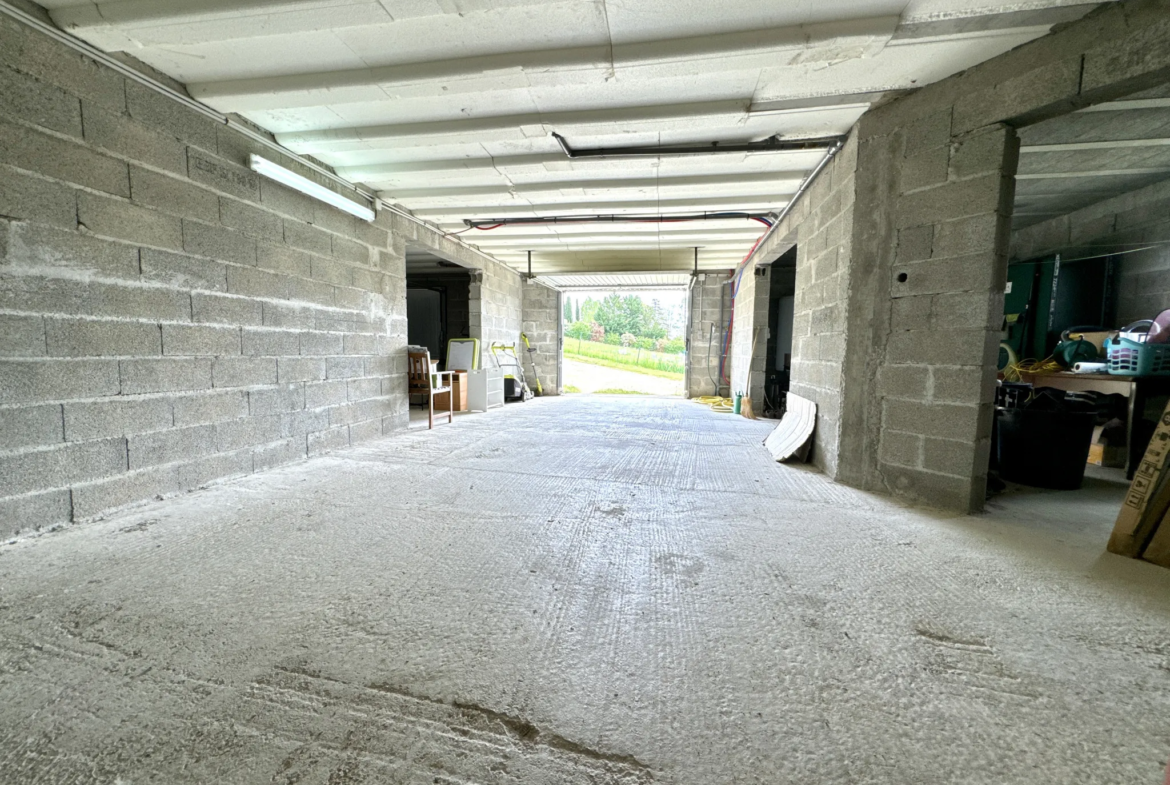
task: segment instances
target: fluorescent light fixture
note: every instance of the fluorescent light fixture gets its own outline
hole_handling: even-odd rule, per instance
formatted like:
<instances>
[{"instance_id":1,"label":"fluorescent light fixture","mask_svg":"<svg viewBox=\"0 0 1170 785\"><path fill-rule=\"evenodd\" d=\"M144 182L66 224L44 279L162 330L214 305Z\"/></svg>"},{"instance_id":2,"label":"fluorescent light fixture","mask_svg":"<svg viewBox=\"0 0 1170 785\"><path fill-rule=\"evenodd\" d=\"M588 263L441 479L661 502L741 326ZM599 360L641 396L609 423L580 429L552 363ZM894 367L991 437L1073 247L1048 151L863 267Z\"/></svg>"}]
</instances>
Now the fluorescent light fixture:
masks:
<instances>
[{"instance_id":1,"label":"fluorescent light fixture","mask_svg":"<svg viewBox=\"0 0 1170 785\"><path fill-rule=\"evenodd\" d=\"M344 197L325 187L255 154L249 156L249 168L257 173L366 221L371 222L377 217L374 210Z\"/></svg>"}]
</instances>

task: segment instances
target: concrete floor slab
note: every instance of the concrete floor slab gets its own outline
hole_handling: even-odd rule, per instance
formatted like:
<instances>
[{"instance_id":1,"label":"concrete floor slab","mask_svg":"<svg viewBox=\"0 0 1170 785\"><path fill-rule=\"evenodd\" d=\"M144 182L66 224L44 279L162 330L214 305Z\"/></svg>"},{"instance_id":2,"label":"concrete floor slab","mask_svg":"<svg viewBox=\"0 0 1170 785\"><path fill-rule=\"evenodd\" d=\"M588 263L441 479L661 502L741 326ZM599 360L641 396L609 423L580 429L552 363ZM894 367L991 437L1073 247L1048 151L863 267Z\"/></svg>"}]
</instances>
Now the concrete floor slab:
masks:
<instances>
[{"instance_id":1,"label":"concrete floor slab","mask_svg":"<svg viewBox=\"0 0 1170 785\"><path fill-rule=\"evenodd\" d=\"M1019 493L998 499L982 517L944 517L840 486L803 467L775 465L759 444L770 427L679 400L572 396L531 401L224 484L105 520L0 547L0 783L679 783L1134 783L1159 781L1170 746L1170 571L1102 553L1120 495L1116 486L1094 481L1075 494Z\"/></svg>"}]
</instances>

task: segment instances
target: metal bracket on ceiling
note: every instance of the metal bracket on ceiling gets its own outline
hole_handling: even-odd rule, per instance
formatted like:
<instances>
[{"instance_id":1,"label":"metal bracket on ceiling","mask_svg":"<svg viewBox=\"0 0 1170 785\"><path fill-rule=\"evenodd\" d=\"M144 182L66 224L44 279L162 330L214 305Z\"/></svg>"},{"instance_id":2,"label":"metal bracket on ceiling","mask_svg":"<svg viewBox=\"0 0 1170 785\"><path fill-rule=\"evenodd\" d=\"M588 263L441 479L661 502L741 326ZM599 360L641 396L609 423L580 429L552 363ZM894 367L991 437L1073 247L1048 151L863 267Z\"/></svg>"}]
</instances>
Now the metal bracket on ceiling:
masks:
<instances>
[{"instance_id":1,"label":"metal bracket on ceiling","mask_svg":"<svg viewBox=\"0 0 1170 785\"><path fill-rule=\"evenodd\" d=\"M564 136L553 131L552 136L569 159L593 157L649 157L729 153L746 153L821 150L837 145L844 137L840 136L819 137L799 139L786 139L776 136L757 142L739 143L725 143L715 142L699 145L667 145L580 149L572 147Z\"/></svg>"}]
</instances>

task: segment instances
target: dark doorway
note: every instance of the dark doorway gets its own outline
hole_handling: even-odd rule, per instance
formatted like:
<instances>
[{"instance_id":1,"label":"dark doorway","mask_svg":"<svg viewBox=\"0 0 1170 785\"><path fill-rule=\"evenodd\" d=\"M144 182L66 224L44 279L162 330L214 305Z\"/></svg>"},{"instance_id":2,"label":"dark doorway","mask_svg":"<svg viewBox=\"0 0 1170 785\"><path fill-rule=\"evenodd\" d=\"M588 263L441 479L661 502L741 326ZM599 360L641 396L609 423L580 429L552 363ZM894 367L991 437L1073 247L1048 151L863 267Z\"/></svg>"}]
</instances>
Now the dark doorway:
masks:
<instances>
[{"instance_id":1,"label":"dark doorway","mask_svg":"<svg viewBox=\"0 0 1170 785\"><path fill-rule=\"evenodd\" d=\"M771 265L769 280L768 338L765 367L765 398L764 415L769 416L781 416L784 411L784 404L790 381L793 334L793 324L797 250L794 246Z\"/></svg>"},{"instance_id":2,"label":"dark doorway","mask_svg":"<svg viewBox=\"0 0 1170 785\"><path fill-rule=\"evenodd\" d=\"M420 259L416 256L409 259L406 278L408 344L415 346L422 346L428 349L432 358L445 368L448 340L470 337L470 271L455 264L438 258Z\"/></svg>"}]
</instances>

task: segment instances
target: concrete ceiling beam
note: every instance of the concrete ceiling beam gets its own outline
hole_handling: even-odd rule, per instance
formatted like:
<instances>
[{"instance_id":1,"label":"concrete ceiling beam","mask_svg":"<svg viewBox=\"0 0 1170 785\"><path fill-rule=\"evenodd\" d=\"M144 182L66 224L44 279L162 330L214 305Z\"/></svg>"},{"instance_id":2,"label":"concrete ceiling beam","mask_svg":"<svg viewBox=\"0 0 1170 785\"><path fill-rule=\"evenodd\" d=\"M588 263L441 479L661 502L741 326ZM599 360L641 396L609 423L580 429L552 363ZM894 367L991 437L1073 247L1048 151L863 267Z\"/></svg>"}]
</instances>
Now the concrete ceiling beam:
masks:
<instances>
[{"instance_id":1,"label":"concrete ceiling beam","mask_svg":"<svg viewBox=\"0 0 1170 785\"><path fill-rule=\"evenodd\" d=\"M646 169L659 165L657 159L649 157L636 161L599 158L569 159L562 153L548 154L409 161L373 164L362 166L339 166L335 168L339 175L355 182L373 182L403 175L447 173L456 174L529 170L552 173L575 172L621 171L636 166ZM748 153L714 153L701 161L693 156L684 161L675 158L671 163L692 168L698 166L713 167L719 165L719 159L726 159L723 168L734 167L742 170L744 159L748 154L756 164L763 162L775 166L788 165L790 171L793 163L801 168L814 166L825 152L816 151L764 151Z\"/></svg>"},{"instance_id":2,"label":"concrete ceiling beam","mask_svg":"<svg viewBox=\"0 0 1170 785\"><path fill-rule=\"evenodd\" d=\"M598 45L486 55L456 59L345 70L203 82L188 85L191 95L226 112L276 109L393 98L396 91L425 85L429 93L441 88L447 94L509 88L525 89L539 83L563 87L586 84L602 85L614 78L616 72L629 71L631 77L670 76L774 67L783 52L799 53L801 63L833 63L845 48L856 57L876 54L891 38L900 20L896 14L832 22L614 45Z\"/></svg>"},{"instance_id":3,"label":"concrete ceiling beam","mask_svg":"<svg viewBox=\"0 0 1170 785\"><path fill-rule=\"evenodd\" d=\"M521 141L536 137L545 138L553 128L576 132L595 130L612 132L615 126L657 125L666 122L711 118L725 118L730 125L738 125L748 114L750 98L726 100L615 108L601 107L573 111L517 114L490 117L453 119L435 122L392 124L295 132L277 134L278 141L294 150L305 149L333 152L374 149L378 143L395 149L410 144L433 146L447 140L471 138L478 142Z\"/></svg>"},{"instance_id":4,"label":"concrete ceiling beam","mask_svg":"<svg viewBox=\"0 0 1170 785\"><path fill-rule=\"evenodd\" d=\"M326 4L308 5L302 0L244 0L237 2L226 0L111 0L107 2L71 4L51 10L53 21L64 29L93 40L109 41L123 49L103 48L109 51L130 50L143 46L183 46L277 35L286 35L389 24L411 18L452 15L491 8L546 5L547 0L494 0L490 3L480 2L441 3L397 2L390 0L333 0Z\"/></svg>"},{"instance_id":5,"label":"concrete ceiling beam","mask_svg":"<svg viewBox=\"0 0 1170 785\"><path fill-rule=\"evenodd\" d=\"M1170 97L1162 98L1128 99L1113 101L1094 105L1078 110L1078 113L1085 113L1140 110L1147 109L1159 109L1170 108Z\"/></svg>"},{"instance_id":6,"label":"concrete ceiling beam","mask_svg":"<svg viewBox=\"0 0 1170 785\"><path fill-rule=\"evenodd\" d=\"M1134 148L1170 146L1170 138L1147 138L1143 139L1131 139L1108 141L1056 143L1048 144L1026 145L1021 146L1020 153L1062 152L1092 150L1110 150L1124 148Z\"/></svg>"},{"instance_id":7,"label":"concrete ceiling beam","mask_svg":"<svg viewBox=\"0 0 1170 785\"><path fill-rule=\"evenodd\" d=\"M385 201L470 196L549 193L554 192L568 192L577 196L583 191L603 191L643 189L656 192L660 188L697 188L725 186L734 189L736 196L751 192L750 185L764 186L767 191L783 194L792 193L792 188L780 188L781 184L787 182L791 186L798 185L807 172L802 170L734 175L701 175L680 177L578 180L518 184L509 188L494 186L421 188L384 191L379 194Z\"/></svg>"},{"instance_id":8,"label":"concrete ceiling beam","mask_svg":"<svg viewBox=\"0 0 1170 785\"><path fill-rule=\"evenodd\" d=\"M1112 169L1086 170L1059 172L1030 173L1016 174L1016 180L1033 180L1122 176L1165 174L1170 174L1170 167L1146 167L1144 168Z\"/></svg>"},{"instance_id":9,"label":"concrete ceiling beam","mask_svg":"<svg viewBox=\"0 0 1170 785\"><path fill-rule=\"evenodd\" d=\"M541 202L529 204L489 205L478 204L465 206L420 208L413 211L419 217L444 223L448 222L461 223L463 219L480 219L535 215L574 215L636 212L640 213L669 214L674 212L735 211L777 211L783 208L796 189L786 193L775 192L771 195L755 196L701 197L678 199L661 199L649 195L645 199L616 196L613 202L602 197L586 202Z\"/></svg>"}]
</instances>

